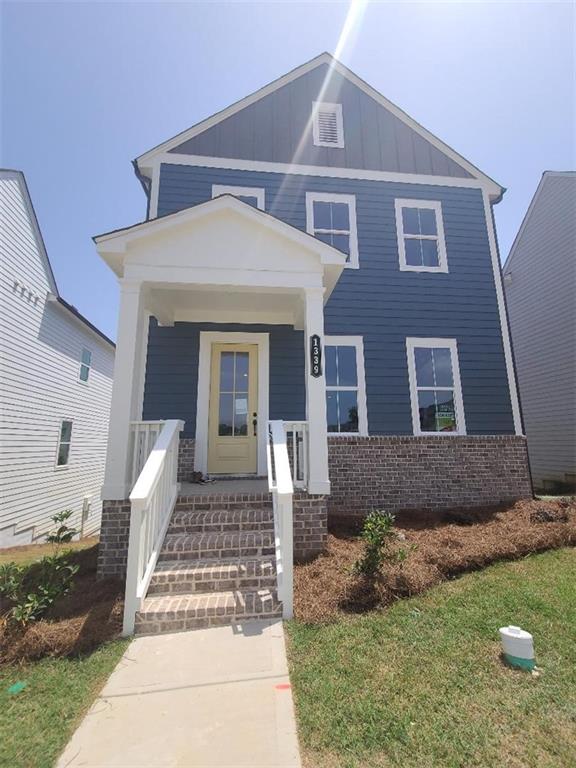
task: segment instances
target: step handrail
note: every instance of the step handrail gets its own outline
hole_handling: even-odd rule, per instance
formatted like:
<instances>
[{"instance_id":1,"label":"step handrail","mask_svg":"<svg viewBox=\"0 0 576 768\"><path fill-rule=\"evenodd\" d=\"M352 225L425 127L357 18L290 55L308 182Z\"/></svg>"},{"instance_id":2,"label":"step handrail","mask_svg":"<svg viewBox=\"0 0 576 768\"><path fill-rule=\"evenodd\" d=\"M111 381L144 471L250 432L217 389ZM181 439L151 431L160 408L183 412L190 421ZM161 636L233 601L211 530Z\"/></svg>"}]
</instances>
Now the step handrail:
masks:
<instances>
[{"instance_id":1,"label":"step handrail","mask_svg":"<svg viewBox=\"0 0 576 768\"><path fill-rule=\"evenodd\" d=\"M268 421L267 458L268 486L272 496L273 504L278 594L283 606L283 619L290 619L293 615L293 497L294 489L287 446L287 438L284 422L278 420Z\"/></svg>"},{"instance_id":2,"label":"step handrail","mask_svg":"<svg viewBox=\"0 0 576 768\"><path fill-rule=\"evenodd\" d=\"M160 551L178 494L178 484L177 480L179 435L184 427L184 422L180 420L166 420L130 494L131 508L123 628L123 635L132 635L134 630L136 612L140 609L148 588Z\"/></svg>"}]
</instances>

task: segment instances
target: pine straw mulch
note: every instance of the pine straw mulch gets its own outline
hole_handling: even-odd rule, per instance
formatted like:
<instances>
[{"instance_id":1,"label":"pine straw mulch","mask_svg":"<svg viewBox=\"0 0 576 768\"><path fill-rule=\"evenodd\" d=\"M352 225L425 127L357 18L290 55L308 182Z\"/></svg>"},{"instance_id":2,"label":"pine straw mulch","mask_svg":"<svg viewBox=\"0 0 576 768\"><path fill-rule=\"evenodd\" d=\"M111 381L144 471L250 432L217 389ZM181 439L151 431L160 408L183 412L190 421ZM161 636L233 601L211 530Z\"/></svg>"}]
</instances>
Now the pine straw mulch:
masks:
<instances>
[{"instance_id":1,"label":"pine straw mulch","mask_svg":"<svg viewBox=\"0 0 576 768\"><path fill-rule=\"evenodd\" d=\"M13 663L35 660L46 657L63 657L83 655L92 651L103 643L118 636L122 627L123 605L123 582L111 579L96 581L97 545L90 548L72 553L71 560L79 564L80 568L74 580L74 589L54 604L45 618L22 628L6 621L5 610L9 606L2 606L4 613L0 609L0 663Z\"/></svg>"},{"instance_id":2,"label":"pine straw mulch","mask_svg":"<svg viewBox=\"0 0 576 768\"><path fill-rule=\"evenodd\" d=\"M548 501L522 500L507 508L447 513L407 514L397 516L396 527L399 537L392 545L392 549L404 548L409 554L401 565L386 566L381 577L372 583L353 574L352 567L364 549L358 535L361 525L358 521L339 519L330 525L327 551L311 562L296 566L294 576L294 616L301 621L311 623L329 622L345 614L360 613L388 605L396 600L418 594L443 581L468 571L480 569L497 560L513 560L530 554L564 546L576 545L576 498Z\"/></svg>"}]
</instances>

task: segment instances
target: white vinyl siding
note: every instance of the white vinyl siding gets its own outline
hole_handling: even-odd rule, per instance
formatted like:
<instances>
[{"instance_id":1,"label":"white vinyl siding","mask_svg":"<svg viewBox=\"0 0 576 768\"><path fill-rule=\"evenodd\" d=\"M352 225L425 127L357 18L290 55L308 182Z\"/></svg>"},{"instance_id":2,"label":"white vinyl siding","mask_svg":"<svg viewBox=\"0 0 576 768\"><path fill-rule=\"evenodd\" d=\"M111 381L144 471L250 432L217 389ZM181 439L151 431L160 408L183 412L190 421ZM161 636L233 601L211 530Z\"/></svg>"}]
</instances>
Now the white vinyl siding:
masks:
<instances>
[{"instance_id":1,"label":"white vinyl siding","mask_svg":"<svg viewBox=\"0 0 576 768\"><path fill-rule=\"evenodd\" d=\"M90 497L91 510L84 524L84 534L94 533L99 529L101 508L100 493L103 481L114 359L114 349L48 295L52 288L18 177L2 175L0 179L0 245L3 256L0 260L0 547L42 541L51 525L49 517L65 509L73 509L72 525L78 529L82 527L81 513L85 495ZM57 469L57 445L63 419L73 421L72 449L65 472ZM79 386L79 369L83 349L91 349L89 386Z\"/></svg>"}]
</instances>

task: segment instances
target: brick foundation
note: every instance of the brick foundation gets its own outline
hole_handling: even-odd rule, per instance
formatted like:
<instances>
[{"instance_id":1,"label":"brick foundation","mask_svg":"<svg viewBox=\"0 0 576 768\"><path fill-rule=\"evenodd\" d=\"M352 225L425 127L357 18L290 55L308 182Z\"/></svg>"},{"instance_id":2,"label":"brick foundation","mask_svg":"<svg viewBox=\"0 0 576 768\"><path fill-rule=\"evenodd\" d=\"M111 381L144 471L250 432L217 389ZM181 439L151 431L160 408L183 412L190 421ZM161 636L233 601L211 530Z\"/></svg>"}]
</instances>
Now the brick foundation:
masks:
<instances>
[{"instance_id":1,"label":"brick foundation","mask_svg":"<svg viewBox=\"0 0 576 768\"><path fill-rule=\"evenodd\" d=\"M97 573L99 579L112 577L124 579L126 574L130 513L130 502L126 500L113 501L109 500L103 500L98 556Z\"/></svg>"},{"instance_id":2,"label":"brick foundation","mask_svg":"<svg viewBox=\"0 0 576 768\"><path fill-rule=\"evenodd\" d=\"M465 507L484 507L531 497L532 493L525 437L520 436L406 437L373 436L329 438L329 462L331 486L331 495L327 497L329 515L363 515L376 508L396 513L403 511L432 511Z\"/></svg>"},{"instance_id":3,"label":"brick foundation","mask_svg":"<svg viewBox=\"0 0 576 768\"><path fill-rule=\"evenodd\" d=\"M194 439L186 438L181 438L179 444L178 469L178 482L190 482L194 471L195 441Z\"/></svg>"}]
</instances>

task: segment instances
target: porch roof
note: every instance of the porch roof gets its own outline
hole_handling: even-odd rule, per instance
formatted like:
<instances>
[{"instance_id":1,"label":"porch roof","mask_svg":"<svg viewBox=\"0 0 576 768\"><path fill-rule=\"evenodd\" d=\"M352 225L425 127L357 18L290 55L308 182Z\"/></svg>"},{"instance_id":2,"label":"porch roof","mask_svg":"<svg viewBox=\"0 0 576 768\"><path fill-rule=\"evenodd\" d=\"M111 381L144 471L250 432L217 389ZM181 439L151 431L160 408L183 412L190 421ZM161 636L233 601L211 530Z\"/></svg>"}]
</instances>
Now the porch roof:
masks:
<instances>
[{"instance_id":1,"label":"porch roof","mask_svg":"<svg viewBox=\"0 0 576 768\"><path fill-rule=\"evenodd\" d=\"M119 277L142 280L154 284L171 284L258 285L301 287L324 286L327 299L346 264L346 256L342 252L266 212L259 210L231 195L226 194L181 211L97 236L94 240L99 254Z\"/></svg>"}]
</instances>

